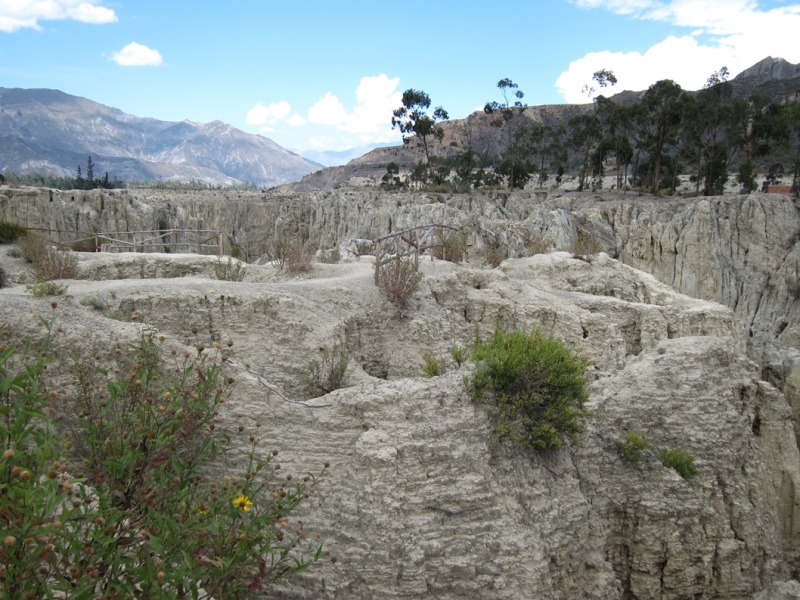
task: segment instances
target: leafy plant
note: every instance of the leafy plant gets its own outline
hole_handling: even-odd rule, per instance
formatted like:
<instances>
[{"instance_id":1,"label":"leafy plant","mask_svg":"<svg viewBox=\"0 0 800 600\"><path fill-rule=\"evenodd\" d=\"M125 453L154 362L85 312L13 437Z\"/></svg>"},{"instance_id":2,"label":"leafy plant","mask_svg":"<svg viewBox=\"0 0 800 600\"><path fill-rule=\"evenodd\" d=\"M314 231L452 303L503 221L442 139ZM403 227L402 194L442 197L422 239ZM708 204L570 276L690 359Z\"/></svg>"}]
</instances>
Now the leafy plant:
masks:
<instances>
[{"instance_id":1,"label":"leafy plant","mask_svg":"<svg viewBox=\"0 0 800 600\"><path fill-rule=\"evenodd\" d=\"M108 308L108 304L103 296L86 296L79 301L80 305L84 306L89 307L100 312L105 312Z\"/></svg>"},{"instance_id":2,"label":"leafy plant","mask_svg":"<svg viewBox=\"0 0 800 600\"><path fill-rule=\"evenodd\" d=\"M459 345L455 343L450 347L450 355L453 360L459 369L466 362L468 358L468 354L466 349Z\"/></svg>"},{"instance_id":3,"label":"leafy plant","mask_svg":"<svg viewBox=\"0 0 800 600\"><path fill-rule=\"evenodd\" d=\"M42 281L35 283L26 285L26 290L34 296L36 297L49 296L60 296L65 295L68 288L68 285L58 284L52 281Z\"/></svg>"},{"instance_id":4,"label":"leafy plant","mask_svg":"<svg viewBox=\"0 0 800 600\"><path fill-rule=\"evenodd\" d=\"M27 229L15 223L0 220L0 244L5 244L14 243L19 238L27 233Z\"/></svg>"},{"instance_id":5,"label":"leafy plant","mask_svg":"<svg viewBox=\"0 0 800 600\"><path fill-rule=\"evenodd\" d=\"M628 430L625 440L613 440L622 458L629 462L640 462L642 451L650 446L649 441L646 436L634 430Z\"/></svg>"},{"instance_id":6,"label":"leafy plant","mask_svg":"<svg viewBox=\"0 0 800 600\"><path fill-rule=\"evenodd\" d=\"M318 261L322 263L331 264L335 264L340 262L341 258L340 249L337 247L332 249L326 250L321 250L318 255Z\"/></svg>"},{"instance_id":7,"label":"leafy plant","mask_svg":"<svg viewBox=\"0 0 800 600\"><path fill-rule=\"evenodd\" d=\"M310 393L315 397L329 393L344 386L346 379L346 373L349 362L349 351L335 343L331 349L326 348L320 349L320 360L314 359L309 361L307 369L303 375Z\"/></svg>"},{"instance_id":8,"label":"leafy plant","mask_svg":"<svg viewBox=\"0 0 800 600\"><path fill-rule=\"evenodd\" d=\"M247 273L247 266L242 262L236 259L236 262L230 255L224 263L220 257L214 265L214 269L215 275L218 280L227 281L242 282Z\"/></svg>"},{"instance_id":9,"label":"leafy plant","mask_svg":"<svg viewBox=\"0 0 800 600\"><path fill-rule=\"evenodd\" d=\"M661 451L660 456L661 461L664 466L674 469L682 477L687 480L690 480L698 474L698 469L694 463L695 459L691 454L687 453L680 449L665 449Z\"/></svg>"},{"instance_id":10,"label":"leafy plant","mask_svg":"<svg viewBox=\"0 0 800 600\"><path fill-rule=\"evenodd\" d=\"M376 284L387 300L399 308L403 308L409 299L418 291L423 275L419 272L417 260L398 257L376 266Z\"/></svg>"},{"instance_id":11,"label":"leafy plant","mask_svg":"<svg viewBox=\"0 0 800 600\"><path fill-rule=\"evenodd\" d=\"M426 350L423 354L424 366L423 376L426 378L430 378L440 376L443 372L441 365L437 358L428 352Z\"/></svg>"},{"instance_id":12,"label":"leafy plant","mask_svg":"<svg viewBox=\"0 0 800 600\"><path fill-rule=\"evenodd\" d=\"M488 401L490 418L494 424L495 432L500 438L506 437L524 446L540 450L560 448L563 436L572 437L583 430L578 420L589 414L582 409L587 397L584 374L587 364L585 360L575 355L560 342L535 329L530 333L519 331L505 333L498 327L488 341L476 340L471 354L478 366L468 384L474 401Z\"/></svg>"},{"instance_id":13,"label":"leafy plant","mask_svg":"<svg viewBox=\"0 0 800 600\"><path fill-rule=\"evenodd\" d=\"M446 236L441 243L433 247L433 254L435 258L457 263L462 261L467 247L467 241L465 237L462 233L458 232Z\"/></svg>"},{"instance_id":14,"label":"leafy plant","mask_svg":"<svg viewBox=\"0 0 800 600\"><path fill-rule=\"evenodd\" d=\"M216 429L215 420L235 381L225 374L225 350L219 343L208 349L197 340L193 352L164 354L164 337L144 327L139 341L126 351L119 347L110 352L113 369L100 365L104 354L99 350L93 361L76 364L73 384L56 387L47 379L47 366L56 360L53 318L43 321L47 334L41 343L14 341L6 330L0 346L0 443L4 451L0 460L0 527L3 539L0 549L0 594L5 598L197 598L201 597L242 598L263 590L268 582L306 569L321 557L321 546L311 541L300 520L288 527L293 510L314 493L318 475L281 476L277 450L260 452L257 422L249 432L243 422L238 429L252 441L243 470L226 476L220 481L207 480L204 464L231 449L231 439Z\"/></svg>"}]
</instances>

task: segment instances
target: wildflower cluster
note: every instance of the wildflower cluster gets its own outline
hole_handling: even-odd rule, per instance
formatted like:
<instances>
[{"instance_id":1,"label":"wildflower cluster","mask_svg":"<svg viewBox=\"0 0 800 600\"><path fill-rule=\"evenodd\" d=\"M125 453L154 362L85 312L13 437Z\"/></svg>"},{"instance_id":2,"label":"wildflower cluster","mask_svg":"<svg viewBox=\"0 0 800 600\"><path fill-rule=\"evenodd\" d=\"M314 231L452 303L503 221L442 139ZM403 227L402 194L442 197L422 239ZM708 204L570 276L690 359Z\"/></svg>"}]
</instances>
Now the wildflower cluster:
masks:
<instances>
[{"instance_id":1,"label":"wildflower cluster","mask_svg":"<svg viewBox=\"0 0 800 600\"><path fill-rule=\"evenodd\" d=\"M322 556L321 543L291 513L315 493L320 474L284 475L277 461L278 451L260 452L260 439L240 420L239 430L251 440L243 472L212 481L205 466L231 448L231 437L218 430L215 420L236 382L224 372L231 342L205 345L196 338L192 351L167 351L164 337L143 325L139 341L131 348L115 347L107 357L100 350L91 361L75 364L73 381L54 386L47 367L57 359L54 348L53 318L42 321L47 334L41 343L17 339L5 330L0 346L0 596L11 598L61 597L66 598L238 598L263 589L270 581L304 570Z\"/></svg>"}]
</instances>

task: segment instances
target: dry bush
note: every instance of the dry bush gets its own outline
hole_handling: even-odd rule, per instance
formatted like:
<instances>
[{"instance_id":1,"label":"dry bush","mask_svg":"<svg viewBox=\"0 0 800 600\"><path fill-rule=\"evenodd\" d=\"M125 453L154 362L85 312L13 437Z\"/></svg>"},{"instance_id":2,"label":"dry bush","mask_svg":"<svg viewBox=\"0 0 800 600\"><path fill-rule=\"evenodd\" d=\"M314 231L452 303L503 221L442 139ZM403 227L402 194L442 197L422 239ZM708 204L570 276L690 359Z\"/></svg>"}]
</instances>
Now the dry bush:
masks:
<instances>
[{"instance_id":1,"label":"dry bush","mask_svg":"<svg viewBox=\"0 0 800 600\"><path fill-rule=\"evenodd\" d=\"M531 257L538 254L546 254L550 252L551 246L550 242L547 239L538 237L527 238L525 242L525 247Z\"/></svg>"},{"instance_id":2,"label":"dry bush","mask_svg":"<svg viewBox=\"0 0 800 600\"><path fill-rule=\"evenodd\" d=\"M292 273L306 272L311 270L311 266L313 255L308 246L298 239L294 239L283 236L278 236L271 241L268 247L267 254L270 261L275 265L278 270L282 270L285 268Z\"/></svg>"},{"instance_id":3,"label":"dry bush","mask_svg":"<svg viewBox=\"0 0 800 600\"><path fill-rule=\"evenodd\" d=\"M34 264L41 260L45 253L48 245L43 238L37 235L28 233L22 236L17 240L16 244L20 251L22 257L29 263Z\"/></svg>"},{"instance_id":4,"label":"dry bush","mask_svg":"<svg viewBox=\"0 0 800 600\"><path fill-rule=\"evenodd\" d=\"M33 263L33 268L34 274L38 281L49 281L57 279L73 279L77 273L77 257L71 252L61 250L51 246L47 246L44 254L37 262Z\"/></svg>"},{"instance_id":5,"label":"dry bush","mask_svg":"<svg viewBox=\"0 0 800 600\"><path fill-rule=\"evenodd\" d=\"M376 283L387 300L399 308L403 307L410 298L418 291L423 275L419 273L417 260L409 258L398 257L376 267L378 269Z\"/></svg>"},{"instance_id":6,"label":"dry bush","mask_svg":"<svg viewBox=\"0 0 800 600\"><path fill-rule=\"evenodd\" d=\"M486 246L485 258L487 263L494 268L500 265L505 260L508 258L508 253L507 249L499 245Z\"/></svg>"},{"instance_id":7,"label":"dry bush","mask_svg":"<svg viewBox=\"0 0 800 600\"><path fill-rule=\"evenodd\" d=\"M288 271L292 273L309 272L312 267L313 252L310 251L309 247L298 240L291 241L287 248L285 258L285 265Z\"/></svg>"},{"instance_id":8,"label":"dry bush","mask_svg":"<svg viewBox=\"0 0 800 600\"><path fill-rule=\"evenodd\" d=\"M36 281L50 281L56 279L67 279L74 278L77 272L77 257L71 252L58 249L48 244L43 238L31 234L27 234L19 239L17 243L23 258L32 265Z\"/></svg>"},{"instance_id":9,"label":"dry bush","mask_svg":"<svg viewBox=\"0 0 800 600\"><path fill-rule=\"evenodd\" d=\"M10 281L7 274L4 269L0 266L0 289L7 287L10 285Z\"/></svg>"},{"instance_id":10,"label":"dry bush","mask_svg":"<svg viewBox=\"0 0 800 600\"><path fill-rule=\"evenodd\" d=\"M598 254L603 250L603 244L596 238L591 236L585 232L580 231L575 241L569 250L573 258L579 259L589 263L596 259Z\"/></svg>"}]
</instances>

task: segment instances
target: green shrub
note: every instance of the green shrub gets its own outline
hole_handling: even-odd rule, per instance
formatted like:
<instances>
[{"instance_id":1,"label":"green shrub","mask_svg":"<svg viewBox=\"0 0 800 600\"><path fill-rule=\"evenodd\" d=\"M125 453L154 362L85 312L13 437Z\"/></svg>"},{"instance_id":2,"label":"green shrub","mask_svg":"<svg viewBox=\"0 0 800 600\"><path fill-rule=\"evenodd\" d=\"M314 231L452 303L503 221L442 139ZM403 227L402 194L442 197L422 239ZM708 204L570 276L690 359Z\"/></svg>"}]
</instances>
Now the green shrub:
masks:
<instances>
[{"instance_id":1,"label":"green shrub","mask_svg":"<svg viewBox=\"0 0 800 600\"><path fill-rule=\"evenodd\" d=\"M380 265L376 265L376 283L387 300L399 308L403 308L409 299L418 291L423 275L419 273L417 260L409 258L403 258L399 256Z\"/></svg>"},{"instance_id":2,"label":"green shrub","mask_svg":"<svg viewBox=\"0 0 800 600\"><path fill-rule=\"evenodd\" d=\"M506 437L527 447L538 449L559 449L564 435L571 437L583 430L578 420L589 414L582 409L587 397L584 374L587 364L585 360L575 355L561 343L537 329L528 334L521 331L506 333L497 328L488 341L476 340L471 356L478 365L469 385L474 400L488 399L490 407L488 412L499 438Z\"/></svg>"},{"instance_id":3,"label":"green shrub","mask_svg":"<svg viewBox=\"0 0 800 600\"><path fill-rule=\"evenodd\" d=\"M443 371L438 359L427 351L423 352L424 367L423 376L426 378L430 378L442 375Z\"/></svg>"},{"instance_id":4,"label":"green shrub","mask_svg":"<svg viewBox=\"0 0 800 600\"><path fill-rule=\"evenodd\" d=\"M102 312L108 310L108 305L106 299L102 296L86 296L80 300L79 304L83 306L89 307L97 311Z\"/></svg>"},{"instance_id":5,"label":"green shrub","mask_svg":"<svg viewBox=\"0 0 800 600\"><path fill-rule=\"evenodd\" d=\"M666 449L661 451L660 456L661 461L664 466L674 469L682 477L687 480L690 480L698 474L698 469L694 463L695 458L682 450L677 449Z\"/></svg>"},{"instance_id":6,"label":"green shrub","mask_svg":"<svg viewBox=\"0 0 800 600\"><path fill-rule=\"evenodd\" d=\"M621 457L625 460L631 462L640 462L642 451L649 447L649 441L645 435L641 434L634 430L628 430L625 440L614 440L614 444L616 445Z\"/></svg>"},{"instance_id":7,"label":"green shrub","mask_svg":"<svg viewBox=\"0 0 800 600\"><path fill-rule=\"evenodd\" d=\"M300 376L305 380L310 394L314 397L326 394L343 387L346 380L346 373L350 357L348 349L335 344L332 349L324 348L320 350L320 360L314 359L308 362L307 370Z\"/></svg>"},{"instance_id":8,"label":"green shrub","mask_svg":"<svg viewBox=\"0 0 800 600\"><path fill-rule=\"evenodd\" d=\"M52 320L43 320L48 332L42 344L24 343L5 333L0 343L0 401L5 419L0 420L0 530L3 536L0 565L0 595L4 598L244 598L263 590L270 581L304 570L321 557L321 546L297 524L285 530L286 523L297 506L315 493L316 474L288 478L274 462L279 451L260 452L256 425L238 428L252 442L241 469L218 480L207 477L206 463L231 449L230 439L215 428L216 417L234 382L224 371L223 349L207 350L199 343L193 352L165 355L162 338L146 328L131 349L116 348L108 367L99 362L105 353L98 349L93 361L75 364L73 384L56 387L46 377L56 355Z\"/></svg>"},{"instance_id":9,"label":"green shrub","mask_svg":"<svg viewBox=\"0 0 800 600\"><path fill-rule=\"evenodd\" d=\"M341 259L340 251L338 247L332 249L326 250L321 250L318 255L317 259L320 263L333 264L339 263Z\"/></svg>"},{"instance_id":10,"label":"green shrub","mask_svg":"<svg viewBox=\"0 0 800 600\"><path fill-rule=\"evenodd\" d=\"M34 296L36 297L51 296L60 296L65 295L68 288L67 285L58 284L52 281L42 281L35 283L26 285L26 290Z\"/></svg>"},{"instance_id":11,"label":"green shrub","mask_svg":"<svg viewBox=\"0 0 800 600\"><path fill-rule=\"evenodd\" d=\"M450 232L441 242L435 245L432 249L433 256L438 259L445 260L455 263L462 262L467 248L467 240L463 233L457 232Z\"/></svg>"},{"instance_id":12,"label":"green shrub","mask_svg":"<svg viewBox=\"0 0 800 600\"><path fill-rule=\"evenodd\" d=\"M27 233L27 229L15 223L0 220L0 244L14 243L19 238Z\"/></svg>"},{"instance_id":13,"label":"green shrub","mask_svg":"<svg viewBox=\"0 0 800 600\"><path fill-rule=\"evenodd\" d=\"M450 347L450 355L453 360L459 369L465 362L466 362L468 358L466 349L459 345L455 343Z\"/></svg>"},{"instance_id":14,"label":"green shrub","mask_svg":"<svg viewBox=\"0 0 800 600\"><path fill-rule=\"evenodd\" d=\"M220 257L214 265L215 276L218 280L227 281L242 282L247 273L247 268L244 263L229 256L224 263Z\"/></svg>"}]
</instances>

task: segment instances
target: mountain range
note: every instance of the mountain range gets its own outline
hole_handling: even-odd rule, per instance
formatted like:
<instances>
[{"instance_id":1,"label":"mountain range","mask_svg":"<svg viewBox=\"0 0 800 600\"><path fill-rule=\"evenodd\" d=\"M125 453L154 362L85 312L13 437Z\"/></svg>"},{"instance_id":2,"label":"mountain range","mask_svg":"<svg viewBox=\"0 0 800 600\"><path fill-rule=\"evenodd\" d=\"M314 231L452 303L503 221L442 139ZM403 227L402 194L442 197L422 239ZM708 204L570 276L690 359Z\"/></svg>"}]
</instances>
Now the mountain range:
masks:
<instances>
[{"instance_id":1,"label":"mountain range","mask_svg":"<svg viewBox=\"0 0 800 600\"><path fill-rule=\"evenodd\" d=\"M293 190L329 189L360 177L379 180L391 160L408 169L421 157L416 143L400 146L371 145L342 151L288 151L264 136L246 133L220 121L197 123L189 121L171 122L133 116L87 99L48 89L0 89L0 172L13 171L20 174L34 172L73 177L78 165L85 165L88 155L92 157L98 177L105 172L126 182L179 181L195 180L216 185L251 183L266 187L288 183ZM767 57L731 79L736 97L760 92L774 101L794 101L800 88L800 67L780 58ZM477 111L466 118L442 123L444 138L437 146L437 153L447 158L468 145L486 148L491 154L499 151L498 131L482 111ZM561 104L528 107L524 114L533 121L555 126L565 124L573 116L591 111L593 104L571 105ZM644 92L624 91L610 97L614 101L625 104L639 101Z\"/></svg>"},{"instance_id":2,"label":"mountain range","mask_svg":"<svg viewBox=\"0 0 800 600\"><path fill-rule=\"evenodd\" d=\"M17 173L39 172L62 176L74 176L78 165L85 165L88 155L92 157L97 175L105 172L124 181L188 181L192 179L215 185L250 183L268 187L297 180L323 166L285 149L266 137L244 132L220 121L197 123L189 121L171 122L133 116L90 100L49 89L0 89L0 172L13 171Z\"/></svg>"}]
</instances>

